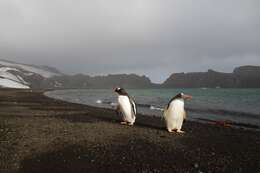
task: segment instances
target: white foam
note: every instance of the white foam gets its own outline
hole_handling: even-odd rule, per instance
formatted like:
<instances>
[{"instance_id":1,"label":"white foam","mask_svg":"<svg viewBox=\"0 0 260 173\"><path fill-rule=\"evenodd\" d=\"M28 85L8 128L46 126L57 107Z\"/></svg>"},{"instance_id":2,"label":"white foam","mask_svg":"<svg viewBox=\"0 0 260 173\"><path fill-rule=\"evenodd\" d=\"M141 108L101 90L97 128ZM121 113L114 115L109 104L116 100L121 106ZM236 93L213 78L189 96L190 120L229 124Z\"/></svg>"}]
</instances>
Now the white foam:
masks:
<instances>
[{"instance_id":1,"label":"white foam","mask_svg":"<svg viewBox=\"0 0 260 173\"><path fill-rule=\"evenodd\" d=\"M112 106L117 106L119 104L112 102L109 104Z\"/></svg>"},{"instance_id":2,"label":"white foam","mask_svg":"<svg viewBox=\"0 0 260 173\"><path fill-rule=\"evenodd\" d=\"M151 105L150 108L151 110L155 110L164 111L164 109L156 107Z\"/></svg>"},{"instance_id":3,"label":"white foam","mask_svg":"<svg viewBox=\"0 0 260 173\"><path fill-rule=\"evenodd\" d=\"M98 104L102 104L102 100L97 100L96 103Z\"/></svg>"}]
</instances>

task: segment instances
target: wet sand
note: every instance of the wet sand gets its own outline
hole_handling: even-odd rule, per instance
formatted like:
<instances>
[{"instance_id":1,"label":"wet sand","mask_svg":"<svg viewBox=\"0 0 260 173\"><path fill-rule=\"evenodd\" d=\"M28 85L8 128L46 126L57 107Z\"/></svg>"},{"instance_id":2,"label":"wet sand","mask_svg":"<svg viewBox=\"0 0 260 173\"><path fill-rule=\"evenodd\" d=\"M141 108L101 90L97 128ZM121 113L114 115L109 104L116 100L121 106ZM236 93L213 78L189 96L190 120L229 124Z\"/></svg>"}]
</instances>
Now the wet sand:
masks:
<instances>
[{"instance_id":1,"label":"wet sand","mask_svg":"<svg viewBox=\"0 0 260 173\"><path fill-rule=\"evenodd\" d=\"M219 172L260 172L260 133L258 132L209 124L202 124L188 121L184 123L185 134L169 134L165 129L163 119L138 115L136 125L132 127L119 124L120 119L113 110L103 109L76 104L68 103L48 98L43 95L43 91L0 89L0 172L3 173L19 172L23 173L52 172L56 173L99 172L174 172Z\"/></svg>"}]
</instances>

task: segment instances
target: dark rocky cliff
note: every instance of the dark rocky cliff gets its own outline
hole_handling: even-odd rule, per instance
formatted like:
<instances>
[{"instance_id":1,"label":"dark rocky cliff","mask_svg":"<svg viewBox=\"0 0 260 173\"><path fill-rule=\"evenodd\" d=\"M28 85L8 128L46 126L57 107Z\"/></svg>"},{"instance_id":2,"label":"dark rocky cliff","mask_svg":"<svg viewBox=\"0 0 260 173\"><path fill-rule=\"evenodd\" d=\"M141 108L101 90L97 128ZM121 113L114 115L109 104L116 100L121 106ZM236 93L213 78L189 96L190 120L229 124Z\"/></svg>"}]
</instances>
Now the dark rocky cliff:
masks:
<instances>
[{"instance_id":1,"label":"dark rocky cliff","mask_svg":"<svg viewBox=\"0 0 260 173\"><path fill-rule=\"evenodd\" d=\"M218 72L211 70L206 71L208 72L183 73L176 73L171 75L162 85L162 87L171 88L195 88L204 87L213 88L217 87L226 88L255 88L260 87L260 67L258 66L242 66L234 69L233 73L226 73Z\"/></svg>"},{"instance_id":2,"label":"dark rocky cliff","mask_svg":"<svg viewBox=\"0 0 260 173\"><path fill-rule=\"evenodd\" d=\"M239 82L238 87L249 88L260 88L260 67L258 66L242 66L234 69L233 74L238 80Z\"/></svg>"},{"instance_id":3,"label":"dark rocky cliff","mask_svg":"<svg viewBox=\"0 0 260 173\"><path fill-rule=\"evenodd\" d=\"M58 76L42 81L42 84L41 84L43 88L112 88L116 86L119 86L127 88L150 88L154 86L151 82L150 79L145 76L139 76L135 74L119 74L115 75L99 76L92 77L87 75L79 74L71 76L66 75L62 76Z\"/></svg>"},{"instance_id":4,"label":"dark rocky cliff","mask_svg":"<svg viewBox=\"0 0 260 173\"><path fill-rule=\"evenodd\" d=\"M232 73L226 73L209 70L206 72L180 73L174 73L162 84L153 84L148 77L134 74L118 74L102 76L91 76L82 74L72 75L65 75L55 68L46 66L38 66L18 63L4 60L0 60L0 87L14 87L9 85L21 86L28 88L39 89L37 88L47 89L86 88L108 88L110 89L117 86L128 88L202 88L200 87L214 88L218 87L225 88L260 88L260 66L243 66L235 68Z\"/></svg>"}]
</instances>

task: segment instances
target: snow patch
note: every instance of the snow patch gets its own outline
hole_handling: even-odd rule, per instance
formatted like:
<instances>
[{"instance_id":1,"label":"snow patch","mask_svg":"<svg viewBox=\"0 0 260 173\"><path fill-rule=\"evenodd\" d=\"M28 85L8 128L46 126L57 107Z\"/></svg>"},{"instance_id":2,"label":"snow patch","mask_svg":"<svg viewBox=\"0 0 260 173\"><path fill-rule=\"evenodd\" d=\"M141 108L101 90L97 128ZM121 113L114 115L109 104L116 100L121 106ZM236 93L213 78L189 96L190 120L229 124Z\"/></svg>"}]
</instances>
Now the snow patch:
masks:
<instances>
[{"instance_id":1,"label":"snow patch","mask_svg":"<svg viewBox=\"0 0 260 173\"><path fill-rule=\"evenodd\" d=\"M9 72L10 71L14 71L21 72L17 69L8 67L0 67L0 75L3 79L4 78L18 82L25 84L29 84L23 80L23 78L18 75L17 76Z\"/></svg>"},{"instance_id":2,"label":"snow patch","mask_svg":"<svg viewBox=\"0 0 260 173\"><path fill-rule=\"evenodd\" d=\"M29 89L30 87L26 85L19 83L18 82L7 79L4 79L0 78L0 85L1 87L10 88L16 88L25 89Z\"/></svg>"},{"instance_id":3,"label":"snow patch","mask_svg":"<svg viewBox=\"0 0 260 173\"><path fill-rule=\"evenodd\" d=\"M19 72L21 71L15 68L7 67L0 67L0 85L1 87L12 88L22 88L26 89L31 87L27 86L28 84L21 76L17 75L15 75L8 71L15 71Z\"/></svg>"},{"instance_id":4,"label":"snow patch","mask_svg":"<svg viewBox=\"0 0 260 173\"><path fill-rule=\"evenodd\" d=\"M21 64L17 63L8 62L6 61L0 60L0 64L4 66L7 66L17 68L23 69L23 70L35 73L40 75L46 78L49 78L55 76L59 76L60 74L52 72L50 72L46 70L44 70L39 67L39 68L28 65Z\"/></svg>"}]
</instances>

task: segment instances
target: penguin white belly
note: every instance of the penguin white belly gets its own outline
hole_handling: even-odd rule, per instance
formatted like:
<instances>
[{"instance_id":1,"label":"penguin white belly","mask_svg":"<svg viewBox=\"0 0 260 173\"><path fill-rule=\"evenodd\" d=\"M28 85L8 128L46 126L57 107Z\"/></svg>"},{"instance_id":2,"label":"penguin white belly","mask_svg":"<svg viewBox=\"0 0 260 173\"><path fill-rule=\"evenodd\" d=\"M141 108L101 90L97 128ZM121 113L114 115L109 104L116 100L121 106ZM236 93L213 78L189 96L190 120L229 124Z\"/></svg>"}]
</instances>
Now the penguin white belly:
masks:
<instances>
[{"instance_id":1,"label":"penguin white belly","mask_svg":"<svg viewBox=\"0 0 260 173\"><path fill-rule=\"evenodd\" d=\"M168 130L172 130L176 129L177 130L181 130L181 129L183 122L185 114L184 105L184 101L180 99L176 99L170 103L169 108L164 112L164 116L166 121L166 125Z\"/></svg>"},{"instance_id":2,"label":"penguin white belly","mask_svg":"<svg viewBox=\"0 0 260 173\"><path fill-rule=\"evenodd\" d=\"M130 123L133 123L135 120L135 116L133 115L132 106L128 97L129 96L119 96L118 98L118 102L120 107L121 113L122 111L124 121L126 121Z\"/></svg>"}]
</instances>

